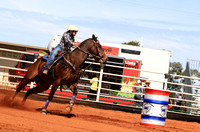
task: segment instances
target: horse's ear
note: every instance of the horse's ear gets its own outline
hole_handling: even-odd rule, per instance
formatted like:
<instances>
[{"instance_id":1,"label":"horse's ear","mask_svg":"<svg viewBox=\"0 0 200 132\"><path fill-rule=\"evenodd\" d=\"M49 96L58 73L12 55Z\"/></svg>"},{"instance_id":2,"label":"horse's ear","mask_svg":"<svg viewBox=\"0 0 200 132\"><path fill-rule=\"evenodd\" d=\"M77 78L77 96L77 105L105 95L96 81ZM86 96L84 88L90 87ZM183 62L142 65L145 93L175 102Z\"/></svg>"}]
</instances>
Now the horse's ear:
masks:
<instances>
[{"instance_id":1,"label":"horse's ear","mask_svg":"<svg viewBox=\"0 0 200 132\"><path fill-rule=\"evenodd\" d=\"M93 33L92 38L94 41L97 41L97 38Z\"/></svg>"}]
</instances>

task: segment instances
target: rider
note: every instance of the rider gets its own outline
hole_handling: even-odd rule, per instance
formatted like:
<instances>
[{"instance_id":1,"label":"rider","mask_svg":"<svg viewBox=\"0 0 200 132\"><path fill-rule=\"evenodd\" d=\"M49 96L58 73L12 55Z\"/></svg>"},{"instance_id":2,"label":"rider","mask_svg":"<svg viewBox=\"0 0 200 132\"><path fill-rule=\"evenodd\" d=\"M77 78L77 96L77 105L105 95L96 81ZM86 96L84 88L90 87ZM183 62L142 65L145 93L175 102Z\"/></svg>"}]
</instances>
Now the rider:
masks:
<instances>
[{"instance_id":1,"label":"rider","mask_svg":"<svg viewBox=\"0 0 200 132\"><path fill-rule=\"evenodd\" d=\"M75 47L73 46L77 47L78 45L79 44L73 41L75 41L74 38L76 35L78 31L78 27L75 25L70 25L67 29L66 33L65 31L64 33L59 44L57 45L51 53L47 61L47 63L45 67L44 66L43 74L46 74L47 76L48 72L48 66L52 63L54 59L57 54L58 51L64 51L64 50L68 52L70 52L72 47Z\"/></svg>"}]
</instances>

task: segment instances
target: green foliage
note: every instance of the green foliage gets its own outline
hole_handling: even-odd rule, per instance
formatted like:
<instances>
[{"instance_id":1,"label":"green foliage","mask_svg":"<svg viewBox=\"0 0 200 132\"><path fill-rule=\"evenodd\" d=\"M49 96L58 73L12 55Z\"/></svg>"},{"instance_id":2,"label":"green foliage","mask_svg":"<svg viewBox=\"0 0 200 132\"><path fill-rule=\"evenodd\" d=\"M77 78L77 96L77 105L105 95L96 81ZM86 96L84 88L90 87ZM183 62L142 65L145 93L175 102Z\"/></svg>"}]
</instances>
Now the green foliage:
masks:
<instances>
[{"instance_id":1,"label":"green foliage","mask_svg":"<svg viewBox=\"0 0 200 132\"><path fill-rule=\"evenodd\" d=\"M169 74L181 75L185 75L185 71L183 71L183 68L181 63L179 62L170 62ZM182 83L184 82L184 78L174 77L175 76L170 76L168 80L168 82L178 83ZM173 85L169 84L168 87L169 90L180 91L181 86L175 85ZM191 76L196 77L200 77L200 72L196 69L191 69L190 72L191 72ZM193 80L192 83L195 83Z\"/></svg>"},{"instance_id":2,"label":"green foliage","mask_svg":"<svg viewBox=\"0 0 200 132\"><path fill-rule=\"evenodd\" d=\"M173 62L171 63L170 61L170 67L169 74L172 74L183 75L183 68L181 63L179 62Z\"/></svg>"},{"instance_id":3,"label":"green foliage","mask_svg":"<svg viewBox=\"0 0 200 132\"><path fill-rule=\"evenodd\" d=\"M118 92L110 91L109 94L114 96L118 96L125 97L134 98L134 95L136 94L130 93L126 93Z\"/></svg>"},{"instance_id":4,"label":"green foliage","mask_svg":"<svg viewBox=\"0 0 200 132\"><path fill-rule=\"evenodd\" d=\"M200 72L196 69L191 69L191 76L200 77Z\"/></svg>"},{"instance_id":5,"label":"green foliage","mask_svg":"<svg viewBox=\"0 0 200 132\"><path fill-rule=\"evenodd\" d=\"M127 42L123 43L121 44L123 44L135 46L140 46L140 43L136 41L132 41L128 42L126 43Z\"/></svg>"},{"instance_id":6,"label":"green foliage","mask_svg":"<svg viewBox=\"0 0 200 132\"><path fill-rule=\"evenodd\" d=\"M170 62L169 74L182 75L183 75L183 68L181 63L179 62ZM170 76L168 80L169 82L176 83L182 83L183 81L183 79L181 78L176 77L172 76ZM169 84L168 87L169 90L180 91L181 86Z\"/></svg>"},{"instance_id":7,"label":"green foliage","mask_svg":"<svg viewBox=\"0 0 200 132\"><path fill-rule=\"evenodd\" d=\"M117 96L118 92L110 91L109 94L112 95Z\"/></svg>"}]
</instances>

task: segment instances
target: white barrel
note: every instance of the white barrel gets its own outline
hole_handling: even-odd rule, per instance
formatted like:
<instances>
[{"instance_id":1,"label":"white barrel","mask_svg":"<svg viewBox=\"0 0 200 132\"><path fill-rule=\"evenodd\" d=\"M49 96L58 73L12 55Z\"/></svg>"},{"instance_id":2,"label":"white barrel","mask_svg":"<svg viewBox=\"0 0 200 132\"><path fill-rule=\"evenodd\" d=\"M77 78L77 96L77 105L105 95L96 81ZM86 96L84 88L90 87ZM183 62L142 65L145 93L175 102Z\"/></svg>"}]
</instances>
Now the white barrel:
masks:
<instances>
[{"instance_id":1,"label":"white barrel","mask_svg":"<svg viewBox=\"0 0 200 132\"><path fill-rule=\"evenodd\" d=\"M165 125L165 121L167 114L168 106L169 96L170 92L161 90L158 90L146 88L145 90L145 94L144 98L142 111L141 116L141 120L140 124L142 125L149 126L160 126L164 127Z\"/></svg>"}]
</instances>

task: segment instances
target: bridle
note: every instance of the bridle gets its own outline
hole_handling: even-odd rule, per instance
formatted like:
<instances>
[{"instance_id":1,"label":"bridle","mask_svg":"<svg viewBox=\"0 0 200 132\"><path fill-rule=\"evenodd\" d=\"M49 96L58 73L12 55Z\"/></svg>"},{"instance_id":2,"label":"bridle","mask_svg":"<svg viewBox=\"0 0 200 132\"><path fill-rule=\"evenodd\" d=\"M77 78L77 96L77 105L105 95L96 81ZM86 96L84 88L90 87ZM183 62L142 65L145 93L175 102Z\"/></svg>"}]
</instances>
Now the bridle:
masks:
<instances>
[{"instance_id":1,"label":"bridle","mask_svg":"<svg viewBox=\"0 0 200 132\"><path fill-rule=\"evenodd\" d=\"M103 63L103 59L101 58L103 58L97 45L95 44L97 43L99 43L93 40L93 46L95 46L97 50L98 54L98 56L90 53L83 50L78 46L77 49L78 49L82 52L88 55L89 57L91 55L94 59L98 59L102 61ZM76 71L76 69L71 62L70 62L65 58L63 54L62 55L63 59L64 57L65 62L66 62L71 66L74 71ZM86 69L88 69L91 65L92 64L96 61L95 60L87 66L84 70L84 73Z\"/></svg>"},{"instance_id":2,"label":"bridle","mask_svg":"<svg viewBox=\"0 0 200 132\"><path fill-rule=\"evenodd\" d=\"M99 42L95 42L93 39L93 43L94 45L92 46L95 46L97 50L98 54L98 56L90 53L83 50L78 46L77 49L78 49L89 56L90 54L93 58L98 59L103 61L102 57L103 58L97 45L95 44Z\"/></svg>"}]
</instances>

